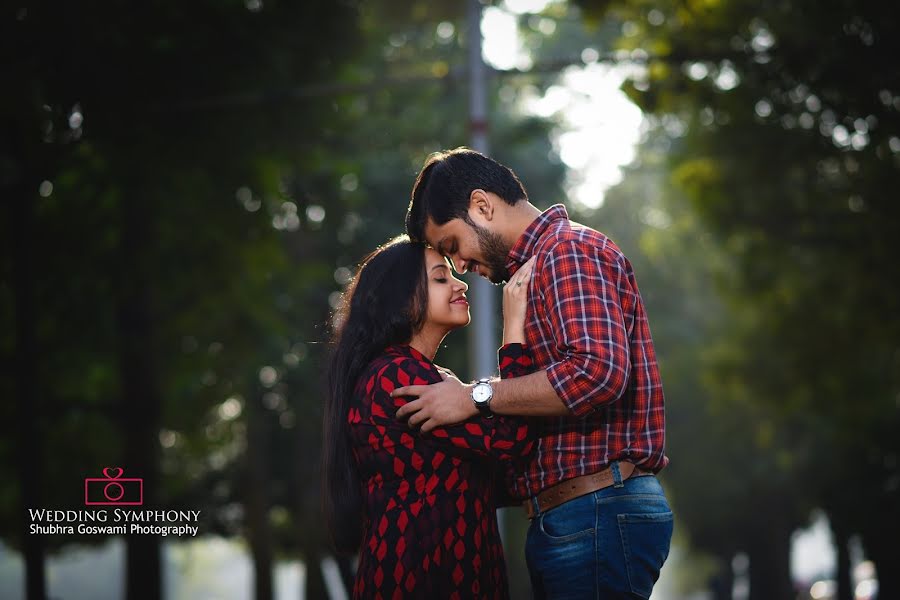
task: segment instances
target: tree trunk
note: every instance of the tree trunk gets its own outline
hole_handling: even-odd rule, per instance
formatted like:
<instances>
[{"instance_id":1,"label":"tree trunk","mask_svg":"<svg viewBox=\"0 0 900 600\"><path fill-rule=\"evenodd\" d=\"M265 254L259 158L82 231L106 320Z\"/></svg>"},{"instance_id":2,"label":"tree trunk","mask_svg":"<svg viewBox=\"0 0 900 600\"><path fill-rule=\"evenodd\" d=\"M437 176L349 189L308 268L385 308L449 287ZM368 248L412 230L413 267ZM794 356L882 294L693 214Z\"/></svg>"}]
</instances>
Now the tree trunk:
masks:
<instances>
[{"instance_id":1,"label":"tree trunk","mask_svg":"<svg viewBox=\"0 0 900 600\"><path fill-rule=\"evenodd\" d=\"M159 447L158 436L161 424L161 399L158 384L151 296L152 291L149 249L154 247L151 220L150 200L142 196L143 188L126 189L126 197L121 202L121 225L117 282L117 315L118 361L121 395L120 417L124 442L125 463L121 466L127 476L143 478L143 496L145 507L158 509L159 469ZM126 599L131 600L155 600L161 598L160 537L153 535L128 535L126 539Z\"/></svg>"},{"instance_id":2,"label":"tree trunk","mask_svg":"<svg viewBox=\"0 0 900 600\"><path fill-rule=\"evenodd\" d=\"M347 596L349 597L353 589L355 575L355 571L352 558L345 555L337 555L335 558Z\"/></svg>"},{"instance_id":3,"label":"tree trunk","mask_svg":"<svg viewBox=\"0 0 900 600\"><path fill-rule=\"evenodd\" d=\"M793 600L794 594L790 573L790 538L792 532L785 515L780 512L777 503L768 503L772 508L767 511L769 518L764 521L760 520L756 529L751 535L748 551L750 562L750 600ZM759 510L766 510L763 504Z\"/></svg>"},{"instance_id":4,"label":"tree trunk","mask_svg":"<svg viewBox=\"0 0 900 600\"><path fill-rule=\"evenodd\" d=\"M268 439L264 410L258 399L250 401L247 412L246 485L246 501L247 534L254 567L254 599L259 600L271 600L273 596L273 542L269 518L270 502L268 492L270 482L267 469Z\"/></svg>"},{"instance_id":5,"label":"tree trunk","mask_svg":"<svg viewBox=\"0 0 900 600\"><path fill-rule=\"evenodd\" d=\"M318 501L320 486L313 484L308 487L317 493L312 494L307 490L301 489L298 495L299 525L299 551L306 568L305 592L304 597L308 599L328 598L324 577L322 572L321 563L324 555L322 551L329 546L320 534L322 526L314 524L317 519L321 522L321 513ZM348 598L353 588L353 574L348 572L352 569L349 559L337 557L342 578L345 582ZM315 472L309 480L317 482L318 472ZM299 459L308 462L308 457ZM341 560L345 561L342 565Z\"/></svg>"},{"instance_id":6,"label":"tree trunk","mask_svg":"<svg viewBox=\"0 0 900 600\"><path fill-rule=\"evenodd\" d=\"M528 598L531 593L531 584L527 564L525 558L525 548L528 526L524 513L518 505L501 509L503 516L498 511L498 519L503 530L502 538L507 568L511 598Z\"/></svg>"},{"instance_id":7,"label":"tree trunk","mask_svg":"<svg viewBox=\"0 0 900 600\"><path fill-rule=\"evenodd\" d=\"M897 569L896 533L897 528L888 526L878 532L870 532L868 536L864 535L863 540L865 551L875 564L878 583L878 600L888 600L900 598L900 573Z\"/></svg>"},{"instance_id":8,"label":"tree trunk","mask_svg":"<svg viewBox=\"0 0 900 600\"><path fill-rule=\"evenodd\" d=\"M13 290L15 313L15 380L17 421L16 425L20 490L23 510L40 507L43 461L42 437L40 423L40 391L38 387L38 360L36 336L36 319L34 277L36 266L33 261L35 228L34 223L34 190L28 190L28 182L21 177L16 185L6 189L4 194L10 207L8 240L11 246ZM30 535L27 519L22 518L22 549L25 565L25 587L27 600L45 600L46 586L44 573L45 553L42 535Z\"/></svg>"},{"instance_id":9,"label":"tree trunk","mask_svg":"<svg viewBox=\"0 0 900 600\"><path fill-rule=\"evenodd\" d=\"M718 568L715 574L710 578L709 585L712 600L732 600L733 596L732 594L734 583L734 573L732 565L732 556L727 555L725 556L720 556L717 562Z\"/></svg>"},{"instance_id":10,"label":"tree trunk","mask_svg":"<svg viewBox=\"0 0 900 600\"><path fill-rule=\"evenodd\" d=\"M298 545L300 557L306 568L305 588L303 597L309 600L329 597L321 567L325 549L330 547L325 531L321 500L321 462L317 460L310 460L310 456L319 456L322 445L320 424L322 416L318 413L313 413L316 417L296 430L294 450L296 465L292 477L296 478L295 496L296 500ZM345 585L348 598L352 591L353 576L349 559L336 557ZM297 404L298 414L310 413L310 407L306 404Z\"/></svg>"},{"instance_id":11,"label":"tree trunk","mask_svg":"<svg viewBox=\"0 0 900 600\"><path fill-rule=\"evenodd\" d=\"M831 527L833 536L833 542L837 551L836 566L837 594L835 600L854 600L855 597L851 575L851 567L848 543L849 539L848 531L839 518L832 517Z\"/></svg>"},{"instance_id":12,"label":"tree trunk","mask_svg":"<svg viewBox=\"0 0 900 600\"><path fill-rule=\"evenodd\" d=\"M319 548L307 547L303 552L303 558L306 568L306 588L304 597L311 600L318 598L328 598L325 582L322 572L321 563L323 556ZM352 590L352 586L348 591L348 595Z\"/></svg>"}]
</instances>

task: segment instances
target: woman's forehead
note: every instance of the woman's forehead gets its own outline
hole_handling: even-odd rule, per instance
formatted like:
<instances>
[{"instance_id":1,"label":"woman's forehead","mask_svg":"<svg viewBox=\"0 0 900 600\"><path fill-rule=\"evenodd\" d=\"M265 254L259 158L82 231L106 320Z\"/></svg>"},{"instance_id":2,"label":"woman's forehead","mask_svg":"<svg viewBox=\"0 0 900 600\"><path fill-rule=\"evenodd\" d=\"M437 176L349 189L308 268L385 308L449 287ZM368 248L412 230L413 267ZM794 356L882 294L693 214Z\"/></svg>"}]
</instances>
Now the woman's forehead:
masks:
<instances>
[{"instance_id":1,"label":"woman's forehead","mask_svg":"<svg viewBox=\"0 0 900 600\"><path fill-rule=\"evenodd\" d=\"M426 248L425 253L426 251L426 265L429 271L436 266L448 266L446 259L442 256L435 250L431 248Z\"/></svg>"}]
</instances>

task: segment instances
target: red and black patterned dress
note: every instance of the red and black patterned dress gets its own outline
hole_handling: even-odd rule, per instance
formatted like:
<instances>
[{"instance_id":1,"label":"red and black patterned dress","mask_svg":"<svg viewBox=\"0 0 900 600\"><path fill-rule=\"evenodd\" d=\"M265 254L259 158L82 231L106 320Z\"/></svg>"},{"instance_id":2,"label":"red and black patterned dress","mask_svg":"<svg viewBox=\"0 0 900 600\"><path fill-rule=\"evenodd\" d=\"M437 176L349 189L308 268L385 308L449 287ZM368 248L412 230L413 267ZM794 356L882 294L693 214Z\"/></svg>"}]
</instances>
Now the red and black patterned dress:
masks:
<instances>
[{"instance_id":1,"label":"red and black patterned dress","mask_svg":"<svg viewBox=\"0 0 900 600\"><path fill-rule=\"evenodd\" d=\"M458 425L436 429L424 435L395 418L396 410L410 398L391 398L390 392L400 386L437 383L442 380L434 364L411 346L392 346L370 364L357 383L356 398L348 415L354 454L364 487L367 520L353 592L353 598L426 598L433 600L444 598L508 598L507 576L495 511L498 503L493 471L531 452L533 445L526 421L496 416L491 419L475 418ZM531 371L531 360L521 344L507 344L499 352L502 377L521 376Z\"/></svg>"}]
</instances>

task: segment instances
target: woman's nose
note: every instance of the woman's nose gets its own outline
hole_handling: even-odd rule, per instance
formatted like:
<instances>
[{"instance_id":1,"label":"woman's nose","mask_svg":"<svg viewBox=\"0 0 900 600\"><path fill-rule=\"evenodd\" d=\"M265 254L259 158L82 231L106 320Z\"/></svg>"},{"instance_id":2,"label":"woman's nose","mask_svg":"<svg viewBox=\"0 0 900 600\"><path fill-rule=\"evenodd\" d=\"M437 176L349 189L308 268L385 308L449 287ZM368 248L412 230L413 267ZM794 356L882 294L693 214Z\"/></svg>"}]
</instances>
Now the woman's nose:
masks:
<instances>
[{"instance_id":1,"label":"woman's nose","mask_svg":"<svg viewBox=\"0 0 900 600\"><path fill-rule=\"evenodd\" d=\"M464 292L468 290L468 284L461 280L454 278L455 285L455 289L460 290Z\"/></svg>"}]
</instances>

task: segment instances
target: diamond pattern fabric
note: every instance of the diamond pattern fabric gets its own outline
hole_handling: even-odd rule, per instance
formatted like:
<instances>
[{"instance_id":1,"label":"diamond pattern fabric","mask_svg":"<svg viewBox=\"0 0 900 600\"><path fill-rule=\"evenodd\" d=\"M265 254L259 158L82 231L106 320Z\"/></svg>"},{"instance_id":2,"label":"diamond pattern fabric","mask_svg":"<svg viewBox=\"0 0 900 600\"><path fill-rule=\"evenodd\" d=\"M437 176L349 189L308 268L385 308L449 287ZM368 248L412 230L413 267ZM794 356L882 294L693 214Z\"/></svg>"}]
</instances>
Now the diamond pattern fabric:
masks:
<instances>
[{"instance_id":1,"label":"diamond pattern fabric","mask_svg":"<svg viewBox=\"0 0 900 600\"><path fill-rule=\"evenodd\" d=\"M441 376L433 363L411 346L392 346L370 364L356 386L356 399L348 415L353 449L365 493L366 524L352 598L395 599L423 598L508 599L508 582L496 516L502 483L494 473L504 473L515 460L529 454L534 447L527 420L496 416L491 419L478 417L463 423L422 434L395 418L396 410L410 399L389 397L396 387L441 382ZM532 371L531 357L522 345L511 344L500 349L499 356L502 377L520 376Z\"/></svg>"}]
</instances>

